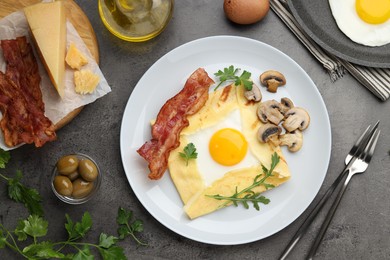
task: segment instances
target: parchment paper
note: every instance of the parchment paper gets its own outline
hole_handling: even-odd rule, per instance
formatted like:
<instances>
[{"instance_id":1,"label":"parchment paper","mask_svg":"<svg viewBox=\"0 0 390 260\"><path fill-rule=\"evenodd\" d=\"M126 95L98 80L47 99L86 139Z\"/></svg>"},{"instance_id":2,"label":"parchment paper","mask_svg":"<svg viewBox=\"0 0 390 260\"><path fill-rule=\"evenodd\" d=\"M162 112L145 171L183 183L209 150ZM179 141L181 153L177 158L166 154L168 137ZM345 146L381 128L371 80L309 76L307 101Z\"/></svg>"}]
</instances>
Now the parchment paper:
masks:
<instances>
[{"instance_id":1,"label":"parchment paper","mask_svg":"<svg viewBox=\"0 0 390 260\"><path fill-rule=\"evenodd\" d=\"M74 71L66 64L65 81L65 92L63 99L60 98L38 56L33 43L30 37L28 24L23 11L17 11L7 16L0 20L0 40L7 39L14 39L20 36L26 36L34 51L35 56L38 62L39 70L41 77L41 87L43 98L45 105L45 115L55 124L76 108L86 105L105 95L111 91L111 89L103 75L98 65L93 58L87 47L71 23L67 20L67 49L72 41L76 46L88 59L88 64L82 67L82 69L89 69L100 77L100 81L95 91L91 94L82 95L78 94L74 91L74 86L73 77ZM2 50L0 47L0 70L5 73L6 67ZM13 149L6 146L4 142L2 131L0 131L0 148L7 150Z\"/></svg>"}]
</instances>

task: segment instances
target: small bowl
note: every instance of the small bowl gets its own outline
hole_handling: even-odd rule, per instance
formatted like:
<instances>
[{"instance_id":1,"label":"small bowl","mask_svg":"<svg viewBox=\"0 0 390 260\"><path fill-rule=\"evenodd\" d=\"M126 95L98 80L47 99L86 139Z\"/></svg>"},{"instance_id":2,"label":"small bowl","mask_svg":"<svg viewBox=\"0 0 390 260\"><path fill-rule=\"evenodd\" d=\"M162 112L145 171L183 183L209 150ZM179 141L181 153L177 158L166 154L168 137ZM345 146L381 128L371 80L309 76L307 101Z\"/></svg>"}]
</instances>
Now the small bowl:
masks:
<instances>
[{"instance_id":1,"label":"small bowl","mask_svg":"<svg viewBox=\"0 0 390 260\"><path fill-rule=\"evenodd\" d=\"M92 158L87 155L79 153L75 153L73 154L68 154L71 155L76 156L79 160L79 161L83 159L88 159L92 161L95 165L97 169L98 174L96 179L93 182L94 185L91 192L87 195L85 197L79 198L75 198L71 196L65 196L58 193L54 186L54 178L59 175L61 175L58 171L57 166L57 162L53 170L51 180L51 186L54 193L60 200L66 203L75 205L80 204L82 204L90 200L98 191L101 185L102 178L102 174L97 164ZM63 155L66 156L68 155Z\"/></svg>"}]
</instances>

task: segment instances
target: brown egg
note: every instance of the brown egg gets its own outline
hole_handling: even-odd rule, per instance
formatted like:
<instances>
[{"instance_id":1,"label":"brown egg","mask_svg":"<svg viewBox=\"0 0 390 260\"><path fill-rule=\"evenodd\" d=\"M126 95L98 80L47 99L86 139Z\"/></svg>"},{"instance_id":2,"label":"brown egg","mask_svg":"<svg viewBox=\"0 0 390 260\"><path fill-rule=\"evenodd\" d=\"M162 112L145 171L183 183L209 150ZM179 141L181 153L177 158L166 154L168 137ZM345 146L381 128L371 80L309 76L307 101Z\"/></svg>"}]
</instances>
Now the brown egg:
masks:
<instances>
[{"instance_id":1,"label":"brown egg","mask_svg":"<svg viewBox=\"0 0 390 260\"><path fill-rule=\"evenodd\" d=\"M252 24L259 21L265 17L269 10L269 0L224 0L224 11L227 17L232 21L238 24Z\"/></svg>"}]
</instances>

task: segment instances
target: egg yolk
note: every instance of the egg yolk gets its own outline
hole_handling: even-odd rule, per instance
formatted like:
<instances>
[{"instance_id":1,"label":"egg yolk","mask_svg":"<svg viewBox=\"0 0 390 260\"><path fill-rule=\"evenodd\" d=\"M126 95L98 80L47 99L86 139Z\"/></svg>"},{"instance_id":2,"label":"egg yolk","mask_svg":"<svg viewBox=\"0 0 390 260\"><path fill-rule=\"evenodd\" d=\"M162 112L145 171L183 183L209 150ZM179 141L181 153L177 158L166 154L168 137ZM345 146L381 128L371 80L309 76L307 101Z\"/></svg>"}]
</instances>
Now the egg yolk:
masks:
<instances>
[{"instance_id":1,"label":"egg yolk","mask_svg":"<svg viewBox=\"0 0 390 260\"><path fill-rule=\"evenodd\" d=\"M209 145L209 151L212 158L218 163L225 166L230 166L234 165L238 163L245 157L247 150L247 142L241 132L237 130L230 128L221 129L214 133L210 140Z\"/></svg>"},{"instance_id":2,"label":"egg yolk","mask_svg":"<svg viewBox=\"0 0 390 260\"><path fill-rule=\"evenodd\" d=\"M380 24L386 22L390 17L390 0L356 0L355 5L358 16L364 21L371 24Z\"/></svg>"}]
</instances>

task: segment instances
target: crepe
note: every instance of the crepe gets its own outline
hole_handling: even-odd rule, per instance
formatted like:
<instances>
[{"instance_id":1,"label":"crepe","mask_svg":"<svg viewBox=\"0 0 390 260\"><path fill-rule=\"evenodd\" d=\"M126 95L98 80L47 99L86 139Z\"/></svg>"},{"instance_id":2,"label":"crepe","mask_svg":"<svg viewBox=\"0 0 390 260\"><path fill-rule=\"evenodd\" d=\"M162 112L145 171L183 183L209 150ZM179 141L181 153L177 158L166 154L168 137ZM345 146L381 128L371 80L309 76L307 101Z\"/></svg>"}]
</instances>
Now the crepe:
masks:
<instances>
[{"instance_id":1,"label":"crepe","mask_svg":"<svg viewBox=\"0 0 390 260\"><path fill-rule=\"evenodd\" d=\"M274 185L276 187L287 181L290 177L290 171L280 148L269 143L262 143L257 140L257 132L262 124L257 117L256 111L258 103L248 102L244 96L244 90L242 86L237 87L232 85L211 93L207 102L203 108L196 114L188 118L190 125L181 132L180 141L180 146L171 152L168 163L170 175L184 204L184 210L187 214L189 218L193 219L203 215L211 213L225 206L225 200L216 200L205 195L215 195L230 196L234 194L236 189L239 191L249 186L253 183L255 177L263 172L262 165L269 169L271 165L271 157L275 152L280 156L280 161L274 170L273 176L267 178L266 183ZM209 128L218 123L235 110L239 109L241 120L241 131L248 143L249 151L256 160L256 164L250 164L241 168L236 168L226 171L224 175L210 183L205 178L205 172L200 172L199 166L202 166L202 161L198 159L186 161L181 158L180 154L188 143L191 135ZM264 186L259 186L252 190L255 192L263 192L266 190Z\"/></svg>"}]
</instances>

